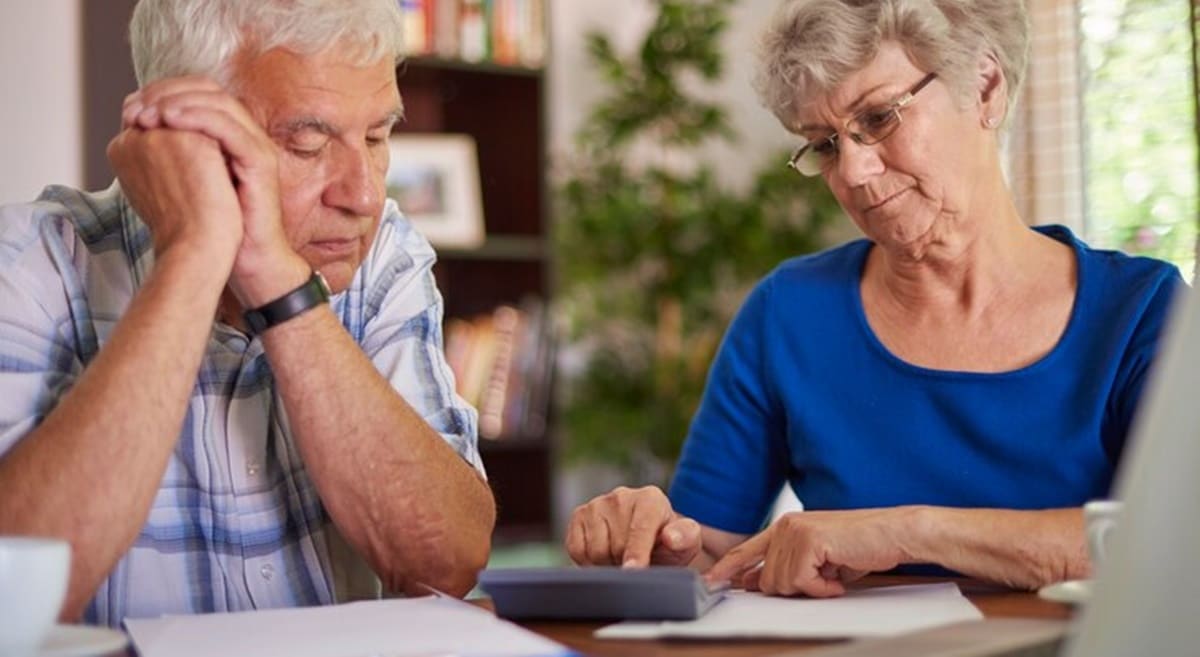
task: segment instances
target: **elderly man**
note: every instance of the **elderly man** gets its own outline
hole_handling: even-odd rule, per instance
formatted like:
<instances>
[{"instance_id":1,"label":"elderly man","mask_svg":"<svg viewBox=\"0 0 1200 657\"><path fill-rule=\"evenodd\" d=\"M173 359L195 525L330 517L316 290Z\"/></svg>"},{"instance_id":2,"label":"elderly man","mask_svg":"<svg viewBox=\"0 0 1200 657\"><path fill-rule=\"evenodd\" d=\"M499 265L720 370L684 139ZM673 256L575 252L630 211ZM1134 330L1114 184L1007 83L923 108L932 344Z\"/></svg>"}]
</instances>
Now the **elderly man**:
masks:
<instances>
[{"instance_id":1,"label":"elderly man","mask_svg":"<svg viewBox=\"0 0 1200 657\"><path fill-rule=\"evenodd\" d=\"M476 413L457 396L441 351L441 303L430 270L435 255L383 196L389 131L403 111L394 72L401 26L394 0L141 0L134 13L130 35L140 87L125 103L122 129L108 149L119 182L98 195L51 186L36 203L0 209L0 510L0 533L54 536L70 540L74 558L63 618L116 625L125 617L320 604L379 595L381 588L413 592L429 586L461 595L470 589L488 554L495 507L476 451Z\"/></svg>"}]
</instances>

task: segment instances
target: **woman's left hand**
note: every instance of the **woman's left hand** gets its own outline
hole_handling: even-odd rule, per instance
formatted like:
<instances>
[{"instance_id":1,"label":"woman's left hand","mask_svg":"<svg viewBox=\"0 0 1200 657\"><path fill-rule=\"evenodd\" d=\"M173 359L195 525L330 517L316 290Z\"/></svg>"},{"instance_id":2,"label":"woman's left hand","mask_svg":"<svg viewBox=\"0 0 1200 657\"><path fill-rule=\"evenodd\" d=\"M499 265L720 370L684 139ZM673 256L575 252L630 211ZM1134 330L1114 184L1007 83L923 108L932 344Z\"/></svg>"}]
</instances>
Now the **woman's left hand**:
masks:
<instances>
[{"instance_id":1,"label":"woman's left hand","mask_svg":"<svg viewBox=\"0 0 1200 657\"><path fill-rule=\"evenodd\" d=\"M728 551L706 574L710 581L735 580L747 589L775 595L805 595L815 597L833 597L845 594L845 584L872 572L888 570L912 559L912 552L906 548L907 538L913 535L911 507L842 511L810 511L790 513L781 517L765 530Z\"/></svg>"}]
</instances>

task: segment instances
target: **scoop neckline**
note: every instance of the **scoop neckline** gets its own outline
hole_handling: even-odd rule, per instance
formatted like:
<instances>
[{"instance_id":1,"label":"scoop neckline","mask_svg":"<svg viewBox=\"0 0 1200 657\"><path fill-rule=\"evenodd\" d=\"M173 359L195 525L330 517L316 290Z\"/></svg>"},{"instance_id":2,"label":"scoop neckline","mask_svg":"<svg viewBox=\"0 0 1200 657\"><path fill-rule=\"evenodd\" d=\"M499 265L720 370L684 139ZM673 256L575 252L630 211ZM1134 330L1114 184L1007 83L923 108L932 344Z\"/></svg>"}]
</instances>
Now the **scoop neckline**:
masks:
<instances>
[{"instance_id":1,"label":"scoop neckline","mask_svg":"<svg viewBox=\"0 0 1200 657\"><path fill-rule=\"evenodd\" d=\"M900 370L927 377L954 379L990 379L1014 377L1029 374L1048 366L1064 350L1080 319L1081 307L1080 300L1084 295L1086 285L1089 281L1088 273L1080 244L1068 227L1056 224L1043 226L1034 226L1030 228L1071 248L1076 261L1077 283L1071 311L1066 325L1052 348L1045 354L1033 362L1016 369L997 372L979 372L964 370L950 370L930 368L911 363L894 354L879 338L867 320L861 293L861 283L869 254L876 244L864 239L854 264L855 276L849 277L849 292L860 329L871 346L889 363Z\"/></svg>"}]
</instances>

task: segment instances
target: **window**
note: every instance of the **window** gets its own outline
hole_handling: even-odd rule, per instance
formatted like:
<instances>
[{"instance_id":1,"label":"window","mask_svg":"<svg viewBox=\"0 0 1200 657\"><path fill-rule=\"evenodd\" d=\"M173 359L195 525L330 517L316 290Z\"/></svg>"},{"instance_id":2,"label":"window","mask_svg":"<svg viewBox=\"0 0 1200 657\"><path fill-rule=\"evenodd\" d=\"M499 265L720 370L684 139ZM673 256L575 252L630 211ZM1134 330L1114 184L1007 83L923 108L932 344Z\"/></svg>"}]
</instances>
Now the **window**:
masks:
<instances>
[{"instance_id":1,"label":"window","mask_svg":"<svg viewBox=\"0 0 1200 657\"><path fill-rule=\"evenodd\" d=\"M1079 45L1081 77L1084 189L1084 236L1090 245L1157 257L1177 264L1188 281L1195 275L1197 231L1200 222L1200 165L1197 153L1197 121L1195 27L1192 0L1079 0Z\"/></svg>"}]
</instances>

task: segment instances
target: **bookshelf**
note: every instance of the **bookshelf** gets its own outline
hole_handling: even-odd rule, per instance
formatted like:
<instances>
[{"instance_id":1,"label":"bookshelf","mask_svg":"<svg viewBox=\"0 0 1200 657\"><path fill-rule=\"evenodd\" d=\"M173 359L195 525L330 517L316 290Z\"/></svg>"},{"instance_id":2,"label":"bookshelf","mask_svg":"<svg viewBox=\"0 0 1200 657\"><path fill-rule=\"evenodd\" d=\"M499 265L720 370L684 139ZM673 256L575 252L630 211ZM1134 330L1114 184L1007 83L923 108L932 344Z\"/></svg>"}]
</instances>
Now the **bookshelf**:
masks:
<instances>
[{"instance_id":1,"label":"bookshelf","mask_svg":"<svg viewBox=\"0 0 1200 657\"><path fill-rule=\"evenodd\" d=\"M471 62L435 47L437 18L431 24L427 15L424 29L433 37L422 54L409 56L397 68L398 83L406 108L406 120L397 127L398 132L469 134L476 141L486 233L484 245L471 250L439 249L435 275L444 297L447 322L492 313L499 304L519 305L530 296L548 302L552 291L548 233L547 194L544 181L545 147L544 73L538 64L541 56L525 56L519 47L515 59L499 64L489 49L497 43L489 32L482 56ZM113 179L104 150L120 122L121 99L136 88L125 34L135 0L114 0L110 3L83 3L84 104L85 184L88 189L104 189ZM480 439L480 448L499 507L495 544L552 539L552 494L553 452L548 428L533 432L508 435L499 440ZM505 16L532 16L544 23L540 0L464 0L463 6L481 4L490 20ZM402 9L450 6L443 0L433 3L402 1Z\"/></svg>"},{"instance_id":2,"label":"bookshelf","mask_svg":"<svg viewBox=\"0 0 1200 657\"><path fill-rule=\"evenodd\" d=\"M435 56L411 56L396 71L407 118L395 129L402 133L454 133L470 135L476 143L486 237L482 246L472 249L439 249L435 274L445 300L448 344L452 338L452 322L476 322L491 315L499 305L521 307L530 297L547 303L551 293L545 166L544 76L542 70L526 66L464 61ZM499 509L494 539L497 544L551 539L553 453L548 428L508 432L498 439L480 438L480 447Z\"/></svg>"}]
</instances>

